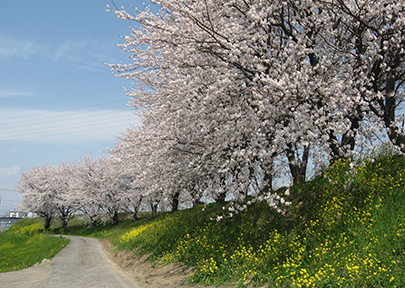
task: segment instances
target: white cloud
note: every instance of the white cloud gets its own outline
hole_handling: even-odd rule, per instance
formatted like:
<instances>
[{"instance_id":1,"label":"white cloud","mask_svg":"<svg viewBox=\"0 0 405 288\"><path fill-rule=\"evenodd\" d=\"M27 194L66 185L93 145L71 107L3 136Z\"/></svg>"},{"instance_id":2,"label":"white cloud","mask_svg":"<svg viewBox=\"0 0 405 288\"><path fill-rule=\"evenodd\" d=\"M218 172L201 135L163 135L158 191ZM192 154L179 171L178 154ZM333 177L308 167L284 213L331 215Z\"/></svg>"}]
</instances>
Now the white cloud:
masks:
<instances>
[{"instance_id":1,"label":"white cloud","mask_svg":"<svg viewBox=\"0 0 405 288\"><path fill-rule=\"evenodd\" d=\"M5 37L0 35L0 57L8 59L12 57L16 57L25 59L45 57L54 61L59 61L82 62L86 59L95 57L97 54L98 60L101 51L105 53L104 49L101 44L100 47L94 43L84 40L72 40L47 43L39 43L34 40Z\"/></svg>"},{"instance_id":2,"label":"white cloud","mask_svg":"<svg viewBox=\"0 0 405 288\"><path fill-rule=\"evenodd\" d=\"M46 44L44 43L38 44L34 40L26 39L13 38L0 36L0 56L7 57L6 58L15 57L27 59L34 57L44 57L52 59L56 61L60 60L77 61L81 61L83 60L81 56L89 48L86 41L77 41L71 40L59 43Z\"/></svg>"},{"instance_id":3,"label":"white cloud","mask_svg":"<svg viewBox=\"0 0 405 288\"><path fill-rule=\"evenodd\" d=\"M96 110L80 110L58 111L36 110L8 109L0 109L0 115L2 115L0 122L0 142L21 141L27 141L41 143L65 143L63 144L71 143L78 144L93 141L99 141L111 139L127 129L132 125L136 126L140 124L140 120L129 108L127 111L123 110L104 109Z\"/></svg>"},{"instance_id":4,"label":"white cloud","mask_svg":"<svg viewBox=\"0 0 405 288\"><path fill-rule=\"evenodd\" d=\"M101 61L99 62L95 62L88 64L90 65L85 65L79 66L80 69L85 70L97 72L105 72L110 69L105 66Z\"/></svg>"},{"instance_id":5,"label":"white cloud","mask_svg":"<svg viewBox=\"0 0 405 288\"><path fill-rule=\"evenodd\" d=\"M8 90L0 90L0 98L13 97L27 97L40 95L38 93L29 91L14 90L10 90L10 89Z\"/></svg>"},{"instance_id":6,"label":"white cloud","mask_svg":"<svg viewBox=\"0 0 405 288\"><path fill-rule=\"evenodd\" d=\"M62 40L51 42L40 42L37 40L25 39L21 39L14 37L5 37L0 34L0 59L4 59L10 63L17 63L23 59L25 61L29 60L28 64L32 61L42 60L43 63L54 65L58 62L68 63L64 66L71 69L73 67L94 72L104 72L109 71L99 60L110 63L120 62L113 60L120 51L115 45L108 45L102 41L83 39L70 39L66 41ZM0 93L0 97L6 97L4 93ZM116 48L111 50L111 47Z\"/></svg>"},{"instance_id":7,"label":"white cloud","mask_svg":"<svg viewBox=\"0 0 405 288\"><path fill-rule=\"evenodd\" d=\"M0 177L12 177L18 175L21 168L17 165L13 165L15 166L7 167L0 167Z\"/></svg>"},{"instance_id":8,"label":"white cloud","mask_svg":"<svg viewBox=\"0 0 405 288\"><path fill-rule=\"evenodd\" d=\"M82 54L86 53L87 48L88 50L87 44L85 41L67 41L60 45L59 45L52 55L53 60L62 60L60 59L72 61L79 62L83 60Z\"/></svg>"},{"instance_id":9,"label":"white cloud","mask_svg":"<svg viewBox=\"0 0 405 288\"><path fill-rule=\"evenodd\" d=\"M4 37L0 36L0 57L7 57L7 58L15 56L16 57L27 59L34 55L42 54L40 55L46 54L46 49L38 45L33 41L28 41L15 38Z\"/></svg>"}]
</instances>

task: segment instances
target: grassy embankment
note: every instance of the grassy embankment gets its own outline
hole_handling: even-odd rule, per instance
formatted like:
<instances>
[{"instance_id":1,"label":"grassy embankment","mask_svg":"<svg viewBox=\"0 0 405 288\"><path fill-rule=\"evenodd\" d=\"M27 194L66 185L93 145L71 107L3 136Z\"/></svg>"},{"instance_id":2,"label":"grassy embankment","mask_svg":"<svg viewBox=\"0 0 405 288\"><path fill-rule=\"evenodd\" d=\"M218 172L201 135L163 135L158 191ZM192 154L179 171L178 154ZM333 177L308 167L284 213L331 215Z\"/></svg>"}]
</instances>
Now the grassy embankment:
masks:
<instances>
[{"instance_id":1,"label":"grassy embankment","mask_svg":"<svg viewBox=\"0 0 405 288\"><path fill-rule=\"evenodd\" d=\"M68 244L70 240L63 238L50 236L42 232L42 223L38 223L38 219L24 219L19 221L6 231L0 233L0 273L18 270L32 266L37 263L41 263L43 259L51 259L64 247Z\"/></svg>"},{"instance_id":2,"label":"grassy embankment","mask_svg":"<svg viewBox=\"0 0 405 288\"><path fill-rule=\"evenodd\" d=\"M178 262L195 267L194 273L189 278L190 282L241 287L267 284L271 287L405 287L405 158L384 154L372 160L360 161L354 171L346 161L336 163L322 174L311 181L291 188L289 216L285 217L276 213L265 203L256 203L240 214L220 221L211 220L225 212L222 208L210 203L203 212L203 206L174 213L161 213L155 219L141 218L138 222L122 221L117 227L105 226L94 230L85 228L76 220L65 233L90 236L110 240L120 249L132 250L139 254L148 253L152 263ZM278 192L284 194L285 188Z\"/></svg>"}]
</instances>

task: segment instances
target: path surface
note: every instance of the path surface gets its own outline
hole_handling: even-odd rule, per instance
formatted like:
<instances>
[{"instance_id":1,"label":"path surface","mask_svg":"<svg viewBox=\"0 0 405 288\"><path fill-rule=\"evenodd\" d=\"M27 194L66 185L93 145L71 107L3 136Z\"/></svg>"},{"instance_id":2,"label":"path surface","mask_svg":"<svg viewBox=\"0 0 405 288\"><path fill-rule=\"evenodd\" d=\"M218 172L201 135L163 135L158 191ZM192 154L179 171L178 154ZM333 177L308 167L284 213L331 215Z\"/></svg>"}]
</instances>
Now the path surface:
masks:
<instances>
[{"instance_id":1,"label":"path surface","mask_svg":"<svg viewBox=\"0 0 405 288\"><path fill-rule=\"evenodd\" d=\"M65 236L71 240L68 246L55 256L52 261L46 261L36 266L19 271L4 273L0 273L0 286L3 288L49 288L88 288L92 287L103 288L111 287L118 288L139 288L141 287L117 266L110 261L101 248L100 244L97 239L83 237Z\"/></svg>"}]
</instances>

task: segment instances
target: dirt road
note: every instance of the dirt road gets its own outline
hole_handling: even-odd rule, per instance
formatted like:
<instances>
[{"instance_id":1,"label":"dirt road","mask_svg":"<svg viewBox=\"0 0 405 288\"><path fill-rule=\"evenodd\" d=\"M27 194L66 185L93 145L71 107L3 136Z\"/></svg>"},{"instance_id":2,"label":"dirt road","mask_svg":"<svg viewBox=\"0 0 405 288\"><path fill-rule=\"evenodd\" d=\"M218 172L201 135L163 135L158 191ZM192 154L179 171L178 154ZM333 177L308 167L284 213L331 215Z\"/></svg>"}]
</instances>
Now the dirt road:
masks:
<instances>
[{"instance_id":1,"label":"dirt road","mask_svg":"<svg viewBox=\"0 0 405 288\"><path fill-rule=\"evenodd\" d=\"M71 240L70 244L54 257L52 261L46 261L36 266L19 271L4 273L0 273L0 286L4 288L24 288L28 287L45 288L66 288L70 287L81 288L88 288L92 287L103 288L111 287L118 288L141 288L135 281L122 271L119 267L112 263L102 250L100 244L97 239L83 237L65 236Z\"/></svg>"}]
</instances>

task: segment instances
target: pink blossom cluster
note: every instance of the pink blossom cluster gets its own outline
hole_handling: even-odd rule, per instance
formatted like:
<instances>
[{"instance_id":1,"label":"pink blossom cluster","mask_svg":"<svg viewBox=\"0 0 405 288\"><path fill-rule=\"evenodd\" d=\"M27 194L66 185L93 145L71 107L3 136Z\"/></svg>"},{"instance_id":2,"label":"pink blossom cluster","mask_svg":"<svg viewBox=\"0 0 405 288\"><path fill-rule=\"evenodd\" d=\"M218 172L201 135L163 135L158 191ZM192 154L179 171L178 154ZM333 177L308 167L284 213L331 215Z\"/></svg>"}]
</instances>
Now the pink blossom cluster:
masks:
<instances>
[{"instance_id":1,"label":"pink blossom cluster","mask_svg":"<svg viewBox=\"0 0 405 288\"><path fill-rule=\"evenodd\" d=\"M155 199L178 199L181 195L194 200L194 205L206 197L219 202L245 198L248 194L261 195L276 209L282 200L272 196L273 184L281 179L291 178L295 184L308 179L308 166L314 169L328 161L351 157L379 141L392 143L404 152L405 138L401 105L404 95L404 79L405 7L400 1L355 0L245 1L240 0L202 1L152 0L162 8L156 14L149 9L131 14L122 9L110 10L119 18L132 22L131 33L120 47L132 57L130 64L109 64L116 76L134 81L133 89L127 91L132 105L143 120L142 128L127 131L112 152L115 156L138 162L137 178Z\"/></svg>"},{"instance_id":2,"label":"pink blossom cluster","mask_svg":"<svg viewBox=\"0 0 405 288\"><path fill-rule=\"evenodd\" d=\"M122 199L111 192L123 191L120 185L124 182L133 188L126 190L137 199L145 199L154 214L158 208L177 210L180 205L197 205L201 202L215 201L222 206L228 200L239 201L253 194L255 201L264 200L282 214L290 202L275 194L274 186L283 180L292 180L293 184L305 181L310 177L310 171L315 171L329 162L352 157L381 143L389 143L405 153L404 113L401 106L405 95L405 6L402 1L384 0L299 0L279 1L257 0L200 0L190 1L168 0L151 0L161 8L157 13L148 8L130 13L123 8L109 8L117 17L130 23L129 32L119 47L129 55L129 63L108 64L115 75L133 82L132 89L126 90L131 105L142 120L142 125L122 133L118 143L110 151L111 157L97 168L97 175L104 175L101 180L120 179L106 189L107 198ZM81 189L97 194L106 186L97 187L93 177L87 177ZM231 214L244 209L243 205L232 208ZM105 165L117 165L121 168L101 168ZM121 200L110 200L119 204Z\"/></svg>"}]
</instances>

